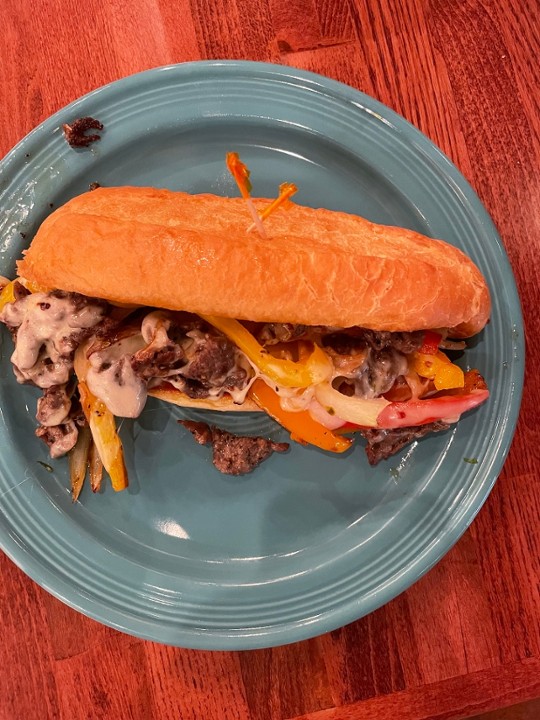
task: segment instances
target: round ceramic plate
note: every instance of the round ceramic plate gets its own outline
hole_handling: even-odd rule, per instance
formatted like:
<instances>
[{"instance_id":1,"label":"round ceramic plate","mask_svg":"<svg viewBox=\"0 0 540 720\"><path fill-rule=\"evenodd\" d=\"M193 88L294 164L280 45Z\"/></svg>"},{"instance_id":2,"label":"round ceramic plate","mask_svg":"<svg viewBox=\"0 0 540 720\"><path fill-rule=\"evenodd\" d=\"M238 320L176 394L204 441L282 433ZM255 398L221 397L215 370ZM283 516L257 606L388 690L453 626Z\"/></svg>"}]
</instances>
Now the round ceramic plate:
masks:
<instances>
[{"instance_id":1,"label":"round ceramic plate","mask_svg":"<svg viewBox=\"0 0 540 720\"><path fill-rule=\"evenodd\" d=\"M176 421L183 413L152 400L138 420L121 423L130 477L130 489L117 495L108 487L94 496L86 486L78 503L71 504L66 460L49 461L45 446L34 437L36 389L16 385L10 366L11 340L4 328L1 334L0 397L0 539L7 554L32 578L63 601L97 620L138 636L181 646L218 649L254 648L304 639L353 621L396 596L429 569L461 535L486 499L506 456L518 414L523 372L522 323L512 272L496 231L474 192L447 158L421 133L380 103L339 83L290 68L246 62L205 62L159 68L108 85L71 104L31 132L1 164L0 274L13 276L16 259L50 210L97 182L103 185L146 185L236 195L237 189L225 169L225 152L236 150L251 169L255 195L272 196L285 179L299 185L298 203L362 214L375 221L409 227L458 245L479 264L494 292L493 321L466 353L466 363L482 370L493 393L488 403L464 417L453 430L416 442L399 455L371 469L360 443L342 457L297 445L284 455L276 454L249 475L237 478L220 475L212 466L208 448L198 446ZM72 150L63 139L61 124L89 114L105 124L101 141L84 150ZM286 439L286 435L264 416L244 414L231 418L209 414L210 421L234 430Z\"/></svg>"}]
</instances>

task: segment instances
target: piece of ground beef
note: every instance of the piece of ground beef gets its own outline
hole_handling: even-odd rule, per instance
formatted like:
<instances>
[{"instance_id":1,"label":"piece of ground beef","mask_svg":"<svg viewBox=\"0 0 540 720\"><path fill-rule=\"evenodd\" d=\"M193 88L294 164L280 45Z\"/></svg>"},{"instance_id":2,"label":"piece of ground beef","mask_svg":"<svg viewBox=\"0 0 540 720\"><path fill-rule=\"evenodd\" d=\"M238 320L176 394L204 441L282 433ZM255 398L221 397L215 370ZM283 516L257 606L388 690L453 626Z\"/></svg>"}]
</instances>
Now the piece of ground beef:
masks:
<instances>
[{"instance_id":1,"label":"piece of ground beef","mask_svg":"<svg viewBox=\"0 0 540 720\"><path fill-rule=\"evenodd\" d=\"M96 133L91 134L87 134L87 130L96 130L101 131L105 128L102 123L96 119L91 117L84 117L74 120L70 125L66 123L62 125L63 132L66 140L71 147L87 147L92 143L101 139L100 135Z\"/></svg>"},{"instance_id":2,"label":"piece of ground beef","mask_svg":"<svg viewBox=\"0 0 540 720\"><path fill-rule=\"evenodd\" d=\"M211 443L213 448L213 464L222 473L236 476L245 474L250 472L274 452L285 452L289 447L289 443L279 443L260 437L238 436L205 423L192 421L177 421L188 429L199 444L204 445Z\"/></svg>"},{"instance_id":3,"label":"piece of ground beef","mask_svg":"<svg viewBox=\"0 0 540 720\"><path fill-rule=\"evenodd\" d=\"M404 447L412 442L421 438L431 433L447 430L451 425L442 421L438 421L424 425L415 427L407 427L387 430L374 428L360 431L363 437L367 440L368 444L365 449L369 463L373 466L377 464L380 460L386 459L397 453Z\"/></svg>"}]
</instances>

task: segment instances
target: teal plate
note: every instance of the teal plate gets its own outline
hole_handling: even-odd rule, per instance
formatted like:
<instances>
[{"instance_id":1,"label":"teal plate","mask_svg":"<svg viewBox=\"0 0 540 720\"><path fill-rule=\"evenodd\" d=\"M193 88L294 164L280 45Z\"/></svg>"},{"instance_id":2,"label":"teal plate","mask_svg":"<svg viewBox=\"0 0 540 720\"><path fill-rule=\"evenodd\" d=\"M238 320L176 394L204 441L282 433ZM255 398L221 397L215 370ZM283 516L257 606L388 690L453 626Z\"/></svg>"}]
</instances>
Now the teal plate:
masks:
<instances>
[{"instance_id":1,"label":"teal plate","mask_svg":"<svg viewBox=\"0 0 540 720\"><path fill-rule=\"evenodd\" d=\"M493 321L467 352L466 361L482 370L493 393L488 403L464 417L454 429L413 444L400 455L371 469L360 444L340 458L297 445L284 455L274 455L252 474L239 478L223 477L213 468L208 449L198 446L176 422L183 412L152 401L137 422L123 421L122 428L131 483L127 491L116 495L109 487L94 496L86 486L78 503L71 504L66 460L49 461L45 446L34 437L36 389L16 385L10 366L11 339L2 329L0 371L0 537L3 549L29 576L64 602L97 620L134 635L174 645L211 649L257 648L301 640L349 623L381 606L407 588L444 555L469 525L493 486L508 451L519 410L524 358L521 312L513 276L499 237L479 200L459 172L427 138L388 108L355 90L317 75L279 66L245 62L203 62L154 69L98 89L57 113L29 134L1 163L0 274L11 275L22 249L49 212L96 181L104 185L150 185L235 195L236 189L224 166L225 151L238 150L251 169L255 195L273 195L284 179L299 185L298 203L360 213L375 221L409 227L458 245L479 264L493 289ZM102 140L86 150L72 150L62 137L61 124L89 114L105 123ZM285 439L285 434L263 416L244 414L232 418L208 414L211 421L240 432L261 433ZM52 465L50 473L38 461Z\"/></svg>"}]
</instances>

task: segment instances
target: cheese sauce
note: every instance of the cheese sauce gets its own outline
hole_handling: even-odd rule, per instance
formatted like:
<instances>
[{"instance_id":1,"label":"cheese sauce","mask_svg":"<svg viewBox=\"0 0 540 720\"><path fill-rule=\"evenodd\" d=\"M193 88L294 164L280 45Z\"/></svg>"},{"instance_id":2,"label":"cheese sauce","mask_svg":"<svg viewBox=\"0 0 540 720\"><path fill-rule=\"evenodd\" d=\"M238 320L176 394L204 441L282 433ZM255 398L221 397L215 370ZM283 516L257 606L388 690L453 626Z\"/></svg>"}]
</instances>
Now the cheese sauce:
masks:
<instances>
[{"instance_id":1,"label":"cheese sauce","mask_svg":"<svg viewBox=\"0 0 540 720\"><path fill-rule=\"evenodd\" d=\"M69 294L56 296L50 293L34 293L21 298L13 303L6 304L0 315L0 320L11 327L17 328L16 346L11 358L18 382L23 383L31 382L39 387L46 388L67 383L73 368L73 351L77 344L76 338L81 335L81 331L93 327L103 318L104 306L85 302L82 306L76 303Z\"/></svg>"},{"instance_id":2,"label":"cheese sauce","mask_svg":"<svg viewBox=\"0 0 540 720\"><path fill-rule=\"evenodd\" d=\"M146 382L135 374L131 366L130 359L133 354L146 346L142 334L138 333L114 344L102 350L92 353L89 358L90 366L87 374L86 381L91 392L104 402L112 413L117 416L134 418L139 416L143 409L147 399L147 387Z\"/></svg>"}]
</instances>

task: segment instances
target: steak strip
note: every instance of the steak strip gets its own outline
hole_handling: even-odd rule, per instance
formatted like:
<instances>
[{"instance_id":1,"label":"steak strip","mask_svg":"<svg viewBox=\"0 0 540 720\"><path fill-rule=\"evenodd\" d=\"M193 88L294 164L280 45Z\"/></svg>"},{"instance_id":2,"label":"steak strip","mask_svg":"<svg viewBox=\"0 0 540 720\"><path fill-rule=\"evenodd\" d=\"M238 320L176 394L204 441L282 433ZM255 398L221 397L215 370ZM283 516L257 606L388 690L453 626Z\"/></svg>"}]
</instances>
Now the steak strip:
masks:
<instances>
[{"instance_id":1,"label":"steak strip","mask_svg":"<svg viewBox=\"0 0 540 720\"><path fill-rule=\"evenodd\" d=\"M100 121L91 117L84 117L74 120L70 125L66 123L62 125L63 132L66 140L71 147L76 148L88 147L92 143L100 140L101 136L97 133L87 134L87 130L96 130L101 131L105 128Z\"/></svg>"},{"instance_id":2,"label":"steak strip","mask_svg":"<svg viewBox=\"0 0 540 720\"><path fill-rule=\"evenodd\" d=\"M450 426L449 424L441 421L437 421L425 425L414 427L408 427L386 430L377 428L361 430L361 435L367 440L368 444L365 449L370 465L375 466L380 460L387 459L398 452L404 447L412 442L421 438L431 433L447 430Z\"/></svg>"},{"instance_id":3,"label":"steak strip","mask_svg":"<svg viewBox=\"0 0 540 720\"><path fill-rule=\"evenodd\" d=\"M246 474L250 472L274 452L284 452L288 450L290 444L276 442L259 437L238 436L202 422L181 420L177 422L189 430L197 442L202 445L212 444L213 452L213 464L222 473L236 476Z\"/></svg>"}]
</instances>

